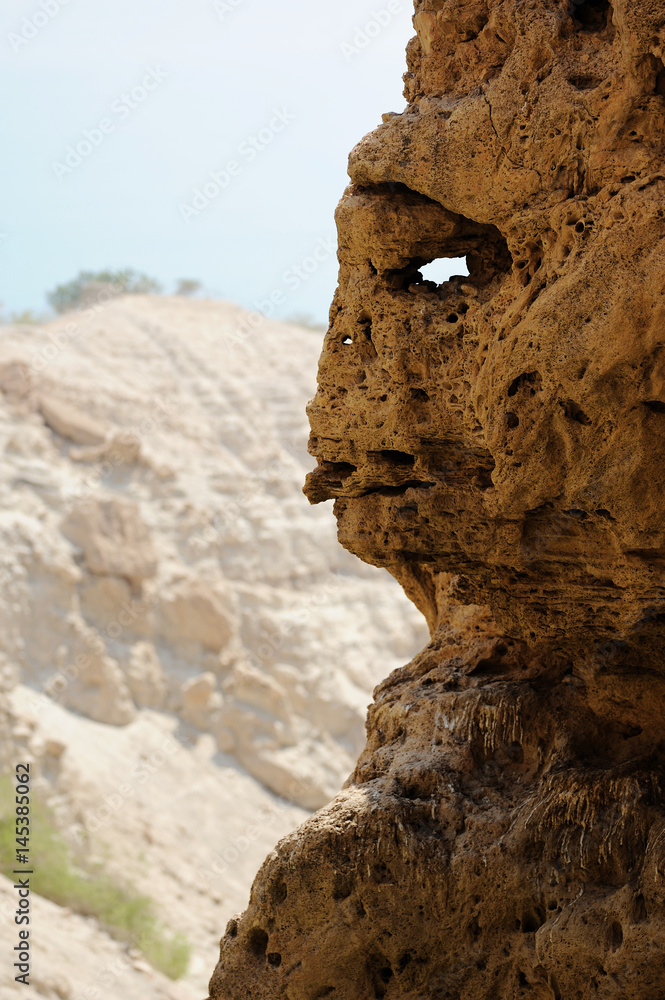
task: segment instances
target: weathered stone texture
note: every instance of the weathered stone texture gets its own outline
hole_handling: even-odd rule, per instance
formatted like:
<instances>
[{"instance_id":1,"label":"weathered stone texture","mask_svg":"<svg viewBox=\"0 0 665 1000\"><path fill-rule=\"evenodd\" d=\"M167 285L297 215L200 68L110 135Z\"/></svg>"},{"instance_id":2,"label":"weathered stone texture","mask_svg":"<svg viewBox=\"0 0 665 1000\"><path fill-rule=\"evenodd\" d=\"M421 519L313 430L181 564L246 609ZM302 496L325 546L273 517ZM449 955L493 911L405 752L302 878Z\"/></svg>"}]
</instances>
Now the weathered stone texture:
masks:
<instances>
[{"instance_id":1,"label":"weathered stone texture","mask_svg":"<svg viewBox=\"0 0 665 1000\"><path fill-rule=\"evenodd\" d=\"M665 574L665 4L654 0L416 0L416 38L408 45L407 110L391 115L350 154L350 185L338 209L340 276L320 365L318 393L310 405L311 450L319 462L305 489L313 502L334 498L341 544L364 560L389 569L428 618L433 640L422 654L379 686L368 720L368 745L343 793L270 855L256 881L248 911L228 928L210 991L214 1000L322 1000L571 1000L661 1000L665 993L665 832L663 755ZM420 268L441 257L466 257L467 272L438 285L422 276Z\"/></svg>"},{"instance_id":2,"label":"weathered stone texture","mask_svg":"<svg viewBox=\"0 0 665 1000\"><path fill-rule=\"evenodd\" d=\"M665 12L661 5L583 3L572 16L563 2L435 4L416 14L418 37L410 47L409 106L362 141L350 156L351 185L338 210L341 273L321 363L319 391L310 408L313 450L320 462L307 487L313 501L335 496L342 543L363 558L388 568L415 593L432 624L440 617L436 578L441 572L453 572L452 597L491 605L501 625L514 632L571 644L589 634L628 635L647 609L662 608L665 525L662 513L665 434L665 222L664 199L665 79L657 37ZM434 258L466 256L470 274L437 286L421 279L418 268Z\"/></svg>"}]
</instances>

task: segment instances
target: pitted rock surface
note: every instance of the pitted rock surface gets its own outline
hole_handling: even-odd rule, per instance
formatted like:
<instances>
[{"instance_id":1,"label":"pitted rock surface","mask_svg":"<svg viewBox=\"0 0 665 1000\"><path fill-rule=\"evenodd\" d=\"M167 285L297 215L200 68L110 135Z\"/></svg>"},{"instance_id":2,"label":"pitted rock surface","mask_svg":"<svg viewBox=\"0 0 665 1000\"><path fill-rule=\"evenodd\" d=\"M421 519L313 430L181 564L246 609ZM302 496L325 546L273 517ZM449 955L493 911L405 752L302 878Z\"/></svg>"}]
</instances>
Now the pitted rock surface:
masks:
<instances>
[{"instance_id":1,"label":"pitted rock surface","mask_svg":"<svg viewBox=\"0 0 665 1000\"><path fill-rule=\"evenodd\" d=\"M370 1000L374 998L520 1000L563 998L660 1000L665 982L663 906L663 766L653 751L663 734L658 709L641 708L642 730L627 718L598 715L589 703L585 684L573 674L565 657L541 657L523 643L505 639L485 611L472 607L455 611L422 654L379 687L368 720L368 745L344 791L277 847L256 878L248 911L228 926L211 988L211 997Z\"/></svg>"},{"instance_id":2,"label":"pitted rock surface","mask_svg":"<svg viewBox=\"0 0 665 1000\"><path fill-rule=\"evenodd\" d=\"M369 716L367 746L343 791L269 856L255 882L248 910L228 926L210 987L212 1000L375 1000L662 1000L665 990L663 749L665 568L665 4L651 0L415 0L416 37L409 45L405 112L391 115L350 154L350 184L338 209L340 276L310 412L310 449L319 462L305 489L312 502L334 498L341 544L364 560L388 568L427 617L433 638L421 655L378 687ZM422 266L445 257L460 258L460 274L439 285L423 277Z\"/></svg>"},{"instance_id":3,"label":"pitted rock surface","mask_svg":"<svg viewBox=\"0 0 665 1000\"><path fill-rule=\"evenodd\" d=\"M394 572L434 626L447 604L444 597L490 605L503 628L523 638L586 646L590 631L605 638L628 637L648 613L664 611L665 525L662 498L665 470L665 170L665 80L659 36L665 19L663 4L527 2L494 2L416 4L417 37L409 47L408 107L363 140L350 155L351 184L338 209L341 275L320 366L319 390L310 407L311 449L320 462L306 489L313 502L335 497L341 542L358 556ZM423 280L419 268L435 258L465 256L469 273L439 285Z\"/></svg>"}]
</instances>

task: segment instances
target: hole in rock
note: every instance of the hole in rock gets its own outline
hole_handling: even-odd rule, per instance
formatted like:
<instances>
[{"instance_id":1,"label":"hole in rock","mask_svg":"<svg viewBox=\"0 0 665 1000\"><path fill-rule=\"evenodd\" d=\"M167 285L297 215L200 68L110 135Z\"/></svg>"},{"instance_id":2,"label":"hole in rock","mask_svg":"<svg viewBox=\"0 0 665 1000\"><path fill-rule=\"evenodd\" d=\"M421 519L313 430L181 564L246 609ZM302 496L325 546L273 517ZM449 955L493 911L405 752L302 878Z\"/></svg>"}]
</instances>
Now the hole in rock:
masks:
<instances>
[{"instance_id":1,"label":"hole in rock","mask_svg":"<svg viewBox=\"0 0 665 1000\"><path fill-rule=\"evenodd\" d=\"M635 923L639 923L647 919L647 910L644 895L640 894L634 899L633 912L633 920Z\"/></svg>"},{"instance_id":2,"label":"hole in rock","mask_svg":"<svg viewBox=\"0 0 665 1000\"><path fill-rule=\"evenodd\" d=\"M519 426L519 418L516 414L512 412L508 412L506 416L507 424L510 429L513 429Z\"/></svg>"},{"instance_id":3,"label":"hole in rock","mask_svg":"<svg viewBox=\"0 0 665 1000\"><path fill-rule=\"evenodd\" d=\"M372 868L372 878L375 883L380 884L389 883L393 881L392 873L388 867L384 862L379 862Z\"/></svg>"},{"instance_id":4,"label":"hole in rock","mask_svg":"<svg viewBox=\"0 0 665 1000\"><path fill-rule=\"evenodd\" d=\"M412 399L421 401L428 402L430 398L427 392L422 389L418 388L410 388L410 395Z\"/></svg>"},{"instance_id":5,"label":"hole in rock","mask_svg":"<svg viewBox=\"0 0 665 1000\"><path fill-rule=\"evenodd\" d=\"M596 77L585 75L569 78L569 83L577 90L582 91L596 89L602 81Z\"/></svg>"},{"instance_id":6,"label":"hole in rock","mask_svg":"<svg viewBox=\"0 0 665 1000\"><path fill-rule=\"evenodd\" d=\"M350 476L357 471L357 467L350 463L341 462L337 463L331 462L321 462L321 468L327 472L333 473L338 477L340 481Z\"/></svg>"},{"instance_id":7,"label":"hole in rock","mask_svg":"<svg viewBox=\"0 0 665 1000\"><path fill-rule=\"evenodd\" d=\"M351 336L347 335L345 335L342 339L342 344L345 345L349 345L353 343Z\"/></svg>"},{"instance_id":8,"label":"hole in rock","mask_svg":"<svg viewBox=\"0 0 665 1000\"><path fill-rule=\"evenodd\" d=\"M659 95L665 95L665 65L661 59L654 57L655 67L656 71L654 92Z\"/></svg>"},{"instance_id":9,"label":"hole in rock","mask_svg":"<svg viewBox=\"0 0 665 1000\"><path fill-rule=\"evenodd\" d=\"M412 960L411 954L407 952L400 958L398 966L398 971L402 974L408 965Z\"/></svg>"},{"instance_id":10,"label":"hole in rock","mask_svg":"<svg viewBox=\"0 0 665 1000\"><path fill-rule=\"evenodd\" d=\"M611 6L608 0L572 0L573 14L573 19L583 30L591 32L598 32L604 30L607 26L611 12Z\"/></svg>"},{"instance_id":11,"label":"hole in rock","mask_svg":"<svg viewBox=\"0 0 665 1000\"><path fill-rule=\"evenodd\" d=\"M566 417L584 426L587 426L591 424L591 420L584 412L578 404L572 400L568 400L566 403L562 403Z\"/></svg>"},{"instance_id":12,"label":"hole in rock","mask_svg":"<svg viewBox=\"0 0 665 1000\"><path fill-rule=\"evenodd\" d=\"M248 945L253 954L259 957L265 956L267 950L268 940L268 935L262 928L252 928L247 939Z\"/></svg>"},{"instance_id":13,"label":"hole in rock","mask_svg":"<svg viewBox=\"0 0 665 1000\"><path fill-rule=\"evenodd\" d=\"M283 882L279 881L274 886L272 893L274 902L277 904L283 903L287 897L287 885Z\"/></svg>"},{"instance_id":14,"label":"hole in rock","mask_svg":"<svg viewBox=\"0 0 665 1000\"><path fill-rule=\"evenodd\" d=\"M565 514L572 518L576 520L586 520L589 516L587 512L581 509L577 508L570 508L565 511Z\"/></svg>"},{"instance_id":15,"label":"hole in rock","mask_svg":"<svg viewBox=\"0 0 665 1000\"><path fill-rule=\"evenodd\" d=\"M335 901L342 901L348 898L352 892L352 884L342 875L337 873L335 880L332 897Z\"/></svg>"},{"instance_id":16,"label":"hole in rock","mask_svg":"<svg viewBox=\"0 0 665 1000\"><path fill-rule=\"evenodd\" d=\"M538 372L526 372L515 378L511 383L508 389L507 395L511 397L515 396L522 387L528 387L532 396L537 390L541 388L541 378Z\"/></svg>"},{"instance_id":17,"label":"hole in rock","mask_svg":"<svg viewBox=\"0 0 665 1000\"><path fill-rule=\"evenodd\" d=\"M652 400L650 401L646 401L644 404L647 408L653 412L658 413L665 413L665 402L658 400Z\"/></svg>"},{"instance_id":18,"label":"hole in rock","mask_svg":"<svg viewBox=\"0 0 665 1000\"><path fill-rule=\"evenodd\" d=\"M271 966L276 968L280 966L282 961L282 956L278 953L269 953L267 957L268 962Z\"/></svg>"},{"instance_id":19,"label":"hole in rock","mask_svg":"<svg viewBox=\"0 0 665 1000\"><path fill-rule=\"evenodd\" d=\"M543 924L545 920L545 914L538 908L524 912L521 921L521 929L524 934L536 933Z\"/></svg>"},{"instance_id":20,"label":"hole in rock","mask_svg":"<svg viewBox=\"0 0 665 1000\"><path fill-rule=\"evenodd\" d=\"M611 924L609 935L611 951L618 951L621 947L623 943L623 930L621 924L616 921Z\"/></svg>"},{"instance_id":21,"label":"hole in rock","mask_svg":"<svg viewBox=\"0 0 665 1000\"><path fill-rule=\"evenodd\" d=\"M412 467L415 462L415 456L398 451L386 450L382 450L379 454L382 459L392 466L405 466Z\"/></svg>"},{"instance_id":22,"label":"hole in rock","mask_svg":"<svg viewBox=\"0 0 665 1000\"><path fill-rule=\"evenodd\" d=\"M438 285L441 285L453 276L468 277L470 272L467 263L466 256L451 258L439 258L419 268L421 274L424 280L434 282Z\"/></svg>"}]
</instances>

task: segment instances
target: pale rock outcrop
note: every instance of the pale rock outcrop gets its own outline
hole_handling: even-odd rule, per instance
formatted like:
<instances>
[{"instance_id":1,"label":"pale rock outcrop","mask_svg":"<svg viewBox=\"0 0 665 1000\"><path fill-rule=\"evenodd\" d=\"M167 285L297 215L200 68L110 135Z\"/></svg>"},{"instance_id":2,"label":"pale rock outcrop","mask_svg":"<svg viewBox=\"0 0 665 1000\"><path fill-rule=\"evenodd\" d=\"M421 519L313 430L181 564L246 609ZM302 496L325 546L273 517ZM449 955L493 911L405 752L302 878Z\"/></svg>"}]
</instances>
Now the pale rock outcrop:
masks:
<instances>
[{"instance_id":1,"label":"pale rock outcrop","mask_svg":"<svg viewBox=\"0 0 665 1000\"><path fill-rule=\"evenodd\" d=\"M105 441L107 434L106 428L102 424L74 405L51 395L41 394L39 400L39 409L47 425L60 436L80 445L99 445Z\"/></svg>"},{"instance_id":2,"label":"pale rock outcrop","mask_svg":"<svg viewBox=\"0 0 665 1000\"><path fill-rule=\"evenodd\" d=\"M138 708L148 708L159 709L163 707L166 699L167 691L167 683L163 668L153 644L146 641L139 641L131 647L126 670L126 680L133 699Z\"/></svg>"},{"instance_id":3,"label":"pale rock outcrop","mask_svg":"<svg viewBox=\"0 0 665 1000\"><path fill-rule=\"evenodd\" d=\"M158 619L158 632L167 643L197 643L214 652L220 652L231 640L237 630L237 623L231 595L228 589L219 585L214 590L202 580L184 579L177 582L159 604Z\"/></svg>"},{"instance_id":4,"label":"pale rock outcrop","mask_svg":"<svg viewBox=\"0 0 665 1000\"><path fill-rule=\"evenodd\" d=\"M307 467L305 401L311 395L320 337L310 331L262 320L226 303L135 296L116 300L94 314L76 315L75 336L67 316L44 326L4 328L0 348L0 661L0 768L30 759L39 793L48 800L73 848L154 899L170 928L188 934L194 953L185 984L188 996L203 996L223 923L245 904L252 875L271 846L338 790L363 745L363 716L374 684L422 645L426 634L420 617L390 580L346 555L339 547L327 512L310 508L300 490ZM55 942L43 961L79 995L96 986L101 962L120 950L96 926L48 905L38 911L40 941ZM47 426L38 407L41 394L69 402L109 431L101 445L75 445ZM148 998L184 995L144 968L104 985L106 1000L123 1000L140 988ZM51 980L36 974L33 995L52 996ZM116 462L112 445L124 435L129 450ZM59 929L72 938L69 954L76 965L75 981Z\"/></svg>"},{"instance_id":5,"label":"pale rock outcrop","mask_svg":"<svg viewBox=\"0 0 665 1000\"><path fill-rule=\"evenodd\" d=\"M105 499L89 498L77 502L65 519L62 528L64 534L82 549L86 567L90 572L98 575L123 577L136 586L156 574L157 556L148 530L142 519L138 503L114 497Z\"/></svg>"},{"instance_id":6,"label":"pale rock outcrop","mask_svg":"<svg viewBox=\"0 0 665 1000\"><path fill-rule=\"evenodd\" d=\"M217 680L213 672L206 672L184 683L181 690L182 700L182 717L194 727L204 730L208 730L212 727L222 705L222 695L217 689Z\"/></svg>"}]
</instances>

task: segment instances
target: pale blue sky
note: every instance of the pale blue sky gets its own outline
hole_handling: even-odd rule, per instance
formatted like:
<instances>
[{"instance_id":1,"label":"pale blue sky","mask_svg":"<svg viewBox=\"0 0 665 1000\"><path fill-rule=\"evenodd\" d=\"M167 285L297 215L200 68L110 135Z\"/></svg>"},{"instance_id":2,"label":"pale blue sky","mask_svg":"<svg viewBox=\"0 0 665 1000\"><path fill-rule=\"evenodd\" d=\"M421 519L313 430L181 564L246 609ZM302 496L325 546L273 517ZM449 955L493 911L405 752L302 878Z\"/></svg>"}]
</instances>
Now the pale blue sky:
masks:
<instances>
[{"instance_id":1,"label":"pale blue sky","mask_svg":"<svg viewBox=\"0 0 665 1000\"><path fill-rule=\"evenodd\" d=\"M0 16L5 102L0 114L4 145L3 214L0 218L1 299L8 310L44 309L44 292L83 269L134 267L158 278L169 288L180 277L200 278L209 293L254 308L273 292L284 292L275 316L306 312L324 320L335 283L333 211L346 183L346 156L357 140L380 122L381 113L404 108L401 92L405 44L412 33L410 0L340 0L327 5L307 0L115 0L8 0ZM193 194L232 160L236 165L226 187L205 204ZM96 144L79 164L66 150L84 140L84 129ZM317 267L301 281L294 270L316 250Z\"/></svg>"}]
</instances>

